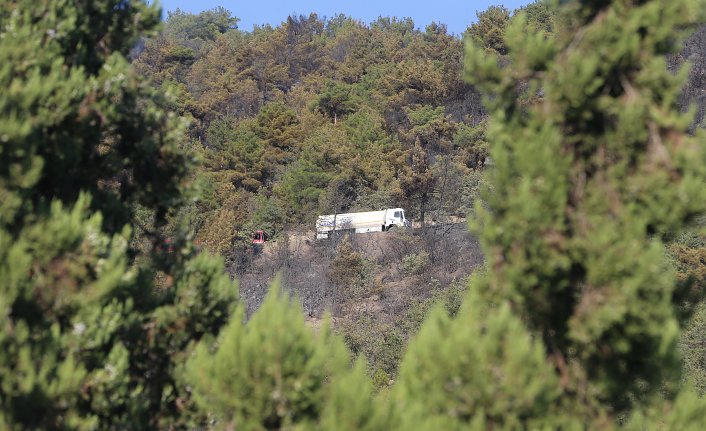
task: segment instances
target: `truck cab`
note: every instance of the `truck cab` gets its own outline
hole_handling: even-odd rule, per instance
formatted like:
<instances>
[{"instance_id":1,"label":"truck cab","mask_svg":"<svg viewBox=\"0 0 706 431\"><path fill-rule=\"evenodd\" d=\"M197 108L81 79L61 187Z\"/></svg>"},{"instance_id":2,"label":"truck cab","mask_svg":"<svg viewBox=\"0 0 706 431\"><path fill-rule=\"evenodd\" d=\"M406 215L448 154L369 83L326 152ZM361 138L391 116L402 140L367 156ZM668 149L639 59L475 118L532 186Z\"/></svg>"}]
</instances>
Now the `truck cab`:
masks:
<instances>
[{"instance_id":1,"label":"truck cab","mask_svg":"<svg viewBox=\"0 0 706 431\"><path fill-rule=\"evenodd\" d=\"M405 228L410 226L410 222L406 219L403 208L395 208L393 209L387 209L387 215L386 226L385 230L389 230L394 227L403 227Z\"/></svg>"}]
</instances>

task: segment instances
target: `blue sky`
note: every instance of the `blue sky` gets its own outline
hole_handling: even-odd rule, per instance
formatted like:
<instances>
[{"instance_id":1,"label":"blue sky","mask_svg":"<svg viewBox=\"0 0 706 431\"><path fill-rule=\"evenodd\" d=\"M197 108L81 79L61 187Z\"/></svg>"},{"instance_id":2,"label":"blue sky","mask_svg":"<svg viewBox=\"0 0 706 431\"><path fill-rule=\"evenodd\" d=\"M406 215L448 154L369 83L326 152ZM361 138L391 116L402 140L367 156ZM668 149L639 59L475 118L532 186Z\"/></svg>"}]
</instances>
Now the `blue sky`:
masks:
<instances>
[{"instance_id":1,"label":"blue sky","mask_svg":"<svg viewBox=\"0 0 706 431\"><path fill-rule=\"evenodd\" d=\"M458 34L462 33L470 23L476 20L476 11L485 10L488 6L501 4L511 10L532 2L532 0L481 0L477 1L447 0L300 0L159 0L166 18L166 11L178 9L195 13L222 5L240 19L239 28L250 31L255 24L268 24L277 25L293 14L307 14L314 11L321 17L325 16L330 17L338 13L343 13L357 19L370 22L381 16L412 17L416 26L422 28L433 21L446 24L451 32Z\"/></svg>"}]
</instances>

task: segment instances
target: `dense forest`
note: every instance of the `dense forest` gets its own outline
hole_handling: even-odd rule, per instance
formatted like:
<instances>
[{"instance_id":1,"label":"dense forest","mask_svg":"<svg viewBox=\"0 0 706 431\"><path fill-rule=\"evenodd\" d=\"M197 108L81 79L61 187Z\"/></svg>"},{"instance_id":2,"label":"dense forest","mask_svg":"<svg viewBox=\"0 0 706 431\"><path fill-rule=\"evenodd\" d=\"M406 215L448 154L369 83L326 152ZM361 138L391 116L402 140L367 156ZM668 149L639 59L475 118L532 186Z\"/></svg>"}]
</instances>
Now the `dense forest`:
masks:
<instances>
[{"instance_id":1,"label":"dense forest","mask_svg":"<svg viewBox=\"0 0 706 431\"><path fill-rule=\"evenodd\" d=\"M190 136L203 163L198 180L204 196L189 215L203 244L215 252L224 253L238 235L248 238L254 228L267 229L272 235L297 225L312 227L317 214L404 206L415 219L466 214L472 206L479 179L476 173L487 156L485 113L479 93L463 80L463 41L447 32L445 25L432 23L421 32L410 19L382 18L368 25L343 15L323 20L315 15L292 17L277 27L256 27L251 33L237 30L238 19L222 8L195 15L177 11L169 14L162 34L148 41L133 53L135 68L165 90L179 94L175 109L191 120ZM491 49L503 50L499 34L509 21L510 13L500 6L481 14L479 24L469 29ZM552 16L547 7L536 3L528 8L539 24L551 26Z\"/></svg>"},{"instance_id":2,"label":"dense forest","mask_svg":"<svg viewBox=\"0 0 706 431\"><path fill-rule=\"evenodd\" d=\"M218 8L194 14L174 10L161 22L158 7L127 0L79 2L1 0L0 17L0 429L371 429L702 429L706 421L706 183L706 143L702 125L706 104L706 1L538 1L513 11L497 5L479 13L463 35L450 34L441 22L420 27L410 19L382 17L368 24L349 17L292 16L279 25L240 31L236 12ZM317 241L312 232L316 215L402 206L416 223L414 229ZM256 228L270 235L264 250L250 244Z\"/></svg>"}]
</instances>

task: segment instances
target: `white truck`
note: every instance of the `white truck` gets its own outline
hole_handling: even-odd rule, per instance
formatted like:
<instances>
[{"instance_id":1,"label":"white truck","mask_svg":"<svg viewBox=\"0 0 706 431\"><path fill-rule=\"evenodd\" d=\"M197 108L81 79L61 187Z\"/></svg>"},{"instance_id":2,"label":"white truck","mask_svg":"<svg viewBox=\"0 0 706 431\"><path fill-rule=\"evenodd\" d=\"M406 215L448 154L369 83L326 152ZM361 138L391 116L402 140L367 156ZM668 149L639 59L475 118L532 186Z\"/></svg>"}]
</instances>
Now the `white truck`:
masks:
<instances>
[{"instance_id":1,"label":"white truck","mask_svg":"<svg viewBox=\"0 0 706 431\"><path fill-rule=\"evenodd\" d=\"M324 239L328 238L336 231L353 231L357 233L389 231L392 227L409 227L410 223L406 220L403 208L393 208L377 211L338 214L324 215L317 217L316 228L317 239Z\"/></svg>"}]
</instances>

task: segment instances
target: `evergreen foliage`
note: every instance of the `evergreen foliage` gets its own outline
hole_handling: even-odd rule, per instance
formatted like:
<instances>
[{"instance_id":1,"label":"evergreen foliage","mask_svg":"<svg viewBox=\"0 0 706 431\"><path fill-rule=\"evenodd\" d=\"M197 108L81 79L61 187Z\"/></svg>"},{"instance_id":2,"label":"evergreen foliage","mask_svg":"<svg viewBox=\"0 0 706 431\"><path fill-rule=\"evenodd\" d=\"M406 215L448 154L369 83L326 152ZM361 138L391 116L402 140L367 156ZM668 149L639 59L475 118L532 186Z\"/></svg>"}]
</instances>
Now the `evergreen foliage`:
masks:
<instances>
[{"instance_id":1,"label":"evergreen foliage","mask_svg":"<svg viewBox=\"0 0 706 431\"><path fill-rule=\"evenodd\" d=\"M547 38L542 31L527 35L524 15L512 23L505 37L512 65L501 70L497 60L468 44L466 59L467 78L488 91L491 114L489 136L494 167L489 176L495 190L486 196L489 209L478 209L482 215L482 236L490 275L476 285L492 302L509 305L544 342L547 358L561 377L564 397L586 407L592 420L649 404L662 386L674 391L679 369L677 351L678 329L675 276L668 264L663 241L704 212L706 151L701 137L686 135L691 115L678 113L677 101L686 73L671 74L666 67L666 56L678 49L685 36L703 18L704 2L687 0L668 2L572 2L563 9L568 26L557 39ZM526 90L518 99L517 88Z\"/></svg>"},{"instance_id":2,"label":"evergreen foliage","mask_svg":"<svg viewBox=\"0 0 706 431\"><path fill-rule=\"evenodd\" d=\"M263 304L247 323L243 323L242 308L238 311L215 343L202 342L186 366L187 378L191 384L195 399L202 409L214 414L217 429L275 430L280 429L367 429L375 418L369 383L362 361L351 369L348 352L341 340L334 336L326 324L315 334L304 323L302 310L293 304L289 296L280 292L279 283L275 282Z\"/></svg>"},{"instance_id":3,"label":"evergreen foliage","mask_svg":"<svg viewBox=\"0 0 706 431\"><path fill-rule=\"evenodd\" d=\"M200 236L233 237L227 229L218 235L213 224L205 220L221 220L218 207L230 207L240 226L251 226L261 217L255 209L261 193L282 209L281 217L273 221L281 226L312 220L319 213L364 210L404 204L402 185L411 168L410 152L418 135L425 153L441 154L459 168L450 167L462 177L469 171L457 155L466 151L452 143L455 130L482 110L479 97L462 79L462 42L441 24L433 23L420 32L411 20L381 19L369 25L341 16L323 20L315 15L293 16L277 27L257 27L251 32L241 31L231 24L238 19L220 8L192 15L178 10L167 18L164 33L147 40L134 61L135 68L159 85L179 90L179 101L174 110L194 119L188 133L202 144L197 152L205 161L201 178L214 189L240 195L249 204L236 207L218 197L195 205L196 225ZM444 205L434 199L428 199L427 210L462 215L459 205L448 199ZM207 244L211 251L235 254L235 247L228 247L225 242L217 249ZM202 36L196 28L212 28L214 32ZM441 175L440 170L430 166L431 175ZM330 129L328 121L344 127ZM417 206L408 209L414 218ZM321 145L322 135L330 140Z\"/></svg>"},{"instance_id":4,"label":"evergreen foliage","mask_svg":"<svg viewBox=\"0 0 706 431\"><path fill-rule=\"evenodd\" d=\"M673 402L655 402L656 406L650 408L647 412L637 411L624 428L628 430L691 430L696 431L702 429L706 419L706 400L695 393L689 386L682 390Z\"/></svg>"},{"instance_id":5,"label":"evergreen foliage","mask_svg":"<svg viewBox=\"0 0 706 431\"><path fill-rule=\"evenodd\" d=\"M315 15L291 17L279 27L259 27L249 34L237 30L238 19L222 7L197 15L170 13L163 33L148 40L131 67L126 58L142 35L154 35L160 11L139 1L99 0L93 2L0 0L0 291L0 429L310 429L333 430L434 429L701 429L706 421L703 356L703 238L689 230L706 209L706 149L700 129L690 136L692 112L679 113L680 88L689 74L669 72L666 61L704 16L705 0L587 1L532 3L514 16L504 7L491 7L468 30L465 78L484 91L491 118L484 122L482 107L471 108L476 92L462 80L461 42L436 22L419 31L410 19L380 18L368 26L344 16L322 21ZM366 317L340 329L354 352L372 357L373 381L364 358L354 360L326 318L321 328L310 329L297 302L275 284L260 308L249 320L221 260L199 252L189 239L195 235L212 252L245 254L252 227L274 230L323 212L391 206L406 197L406 205L423 220L429 211L464 212L474 202L488 269L473 279L462 306L458 288L438 296L445 306L432 309L397 370L406 337L416 329L433 298L409 309L404 329ZM344 239L327 274L342 298L349 299L367 288L368 261ZM435 256L412 251L400 255L400 270L419 276ZM486 179L479 178L489 153L493 163ZM178 114L195 120L189 128Z\"/></svg>"},{"instance_id":6,"label":"evergreen foliage","mask_svg":"<svg viewBox=\"0 0 706 431\"><path fill-rule=\"evenodd\" d=\"M466 31L466 35L478 45L489 51L504 55L509 51L505 43L505 32L510 23L511 17L510 11L503 6L490 6L487 10L477 13L477 22L470 26Z\"/></svg>"},{"instance_id":7,"label":"evergreen foliage","mask_svg":"<svg viewBox=\"0 0 706 431\"><path fill-rule=\"evenodd\" d=\"M225 33L229 30L236 29L239 19L233 16L229 11L222 7L218 7L213 9L202 12L197 15L190 14L178 9L172 12L168 12L167 20L169 24L167 27L168 31L167 36L185 41L189 40L198 39L205 41L213 41L221 34Z\"/></svg>"},{"instance_id":8,"label":"evergreen foliage","mask_svg":"<svg viewBox=\"0 0 706 431\"><path fill-rule=\"evenodd\" d=\"M88 381L93 379L95 387L126 390L126 352L123 343L116 340L110 352L105 352L105 363L96 364L94 374L90 376L86 366L80 359L84 334L89 334L93 344L101 347L114 330L107 321L83 322L80 310L101 308L101 299L122 288L136 276L128 271L126 254L128 230L112 237L101 231L101 215L88 212L89 198L82 194L73 208L66 209L55 200L48 215L21 230L16 238L4 229L0 233L0 280L0 312L3 322L0 340L2 366L0 370L0 426L4 429L49 429L67 427L81 429L96 425L97 418L85 414L80 407L85 397L80 394ZM111 367L116 368L113 375L100 377ZM125 307L108 301L108 309ZM105 326L100 330L95 324Z\"/></svg>"},{"instance_id":9,"label":"evergreen foliage","mask_svg":"<svg viewBox=\"0 0 706 431\"><path fill-rule=\"evenodd\" d=\"M8 1L3 8L3 63L9 66L4 68L0 79L5 91L2 104L3 155L1 173L6 178L3 221L9 225L20 222L29 213L48 206L53 197L71 205L81 190L92 193L92 208L103 211L105 228L118 233L131 216L131 202L153 207L161 218L177 200L179 183L190 163L175 146L179 129L176 121L158 109L159 97L130 72L124 57L140 33L158 23L157 10L138 3L129 3L114 14L108 12L116 2L106 1L73 7L54 2L33 3ZM149 127L158 127L162 134L150 132Z\"/></svg>"},{"instance_id":10,"label":"evergreen foliage","mask_svg":"<svg viewBox=\"0 0 706 431\"><path fill-rule=\"evenodd\" d=\"M182 407L188 403L188 395L174 373L175 365L195 341L207 334L216 334L228 318L238 290L223 271L222 261L203 255L196 256L185 238L174 238L172 253L151 245L161 243L160 230L175 207L187 200L186 190L192 158L182 146L184 127L176 116L163 110L171 95L161 96L132 71L125 57L140 34L152 30L159 20L159 10L139 2L101 0L93 2L45 1L3 1L0 11L0 83L5 90L0 95L0 197L0 317L0 429L132 429L165 428L183 424Z\"/></svg>"},{"instance_id":11,"label":"evergreen foliage","mask_svg":"<svg viewBox=\"0 0 706 431\"><path fill-rule=\"evenodd\" d=\"M436 430L441 429L455 430L569 428L572 422L563 416L559 407L561 391L559 379L551 365L545 359L545 349L540 340L534 340L506 303L496 309L484 310L482 301L474 294L470 294L456 317L450 319L445 310L438 308L433 310L410 346L401 367L400 376L395 388L398 429Z\"/></svg>"},{"instance_id":12,"label":"evergreen foliage","mask_svg":"<svg viewBox=\"0 0 706 431\"><path fill-rule=\"evenodd\" d=\"M683 357L684 365L684 379L688 384L692 385L699 395L703 395L706 391L706 364L703 359L706 358L706 342L703 329L706 324L706 307L702 303L695 311L692 319L689 325L684 331L680 340L680 350Z\"/></svg>"},{"instance_id":13,"label":"evergreen foliage","mask_svg":"<svg viewBox=\"0 0 706 431\"><path fill-rule=\"evenodd\" d=\"M328 82L314 103L315 108L326 115L333 118L335 125L339 116L342 116L354 110L352 99L351 101L350 87L334 82Z\"/></svg>"}]
</instances>

